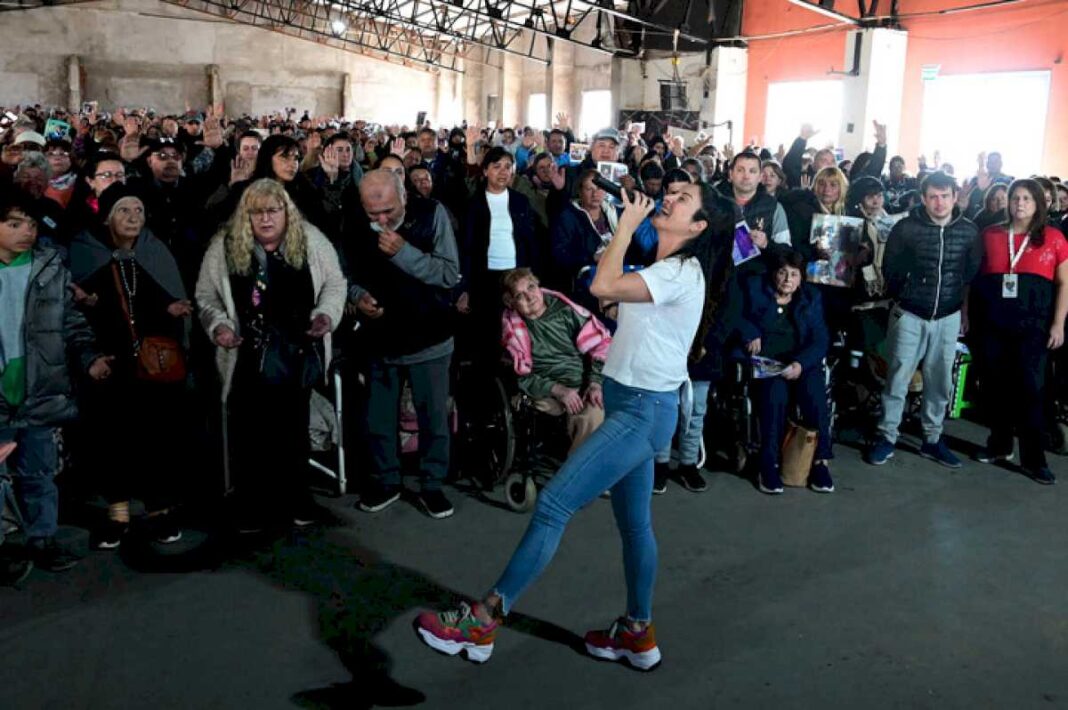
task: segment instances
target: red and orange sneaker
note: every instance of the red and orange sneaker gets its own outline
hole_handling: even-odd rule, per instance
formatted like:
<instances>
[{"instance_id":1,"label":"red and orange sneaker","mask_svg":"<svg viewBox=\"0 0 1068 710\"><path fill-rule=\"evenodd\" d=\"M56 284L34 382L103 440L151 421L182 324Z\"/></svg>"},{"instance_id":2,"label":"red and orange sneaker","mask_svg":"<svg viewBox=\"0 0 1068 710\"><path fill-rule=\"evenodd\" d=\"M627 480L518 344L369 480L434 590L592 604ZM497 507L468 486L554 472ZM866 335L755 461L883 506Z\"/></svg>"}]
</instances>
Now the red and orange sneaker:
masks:
<instances>
[{"instance_id":1,"label":"red and orange sneaker","mask_svg":"<svg viewBox=\"0 0 1068 710\"><path fill-rule=\"evenodd\" d=\"M422 612L415 621L415 629L420 638L431 648L449 655L455 655L465 652L468 660L478 663L483 663L489 659L493 649L498 624L495 620L487 624L479 620L474 614L469 604L461 602L459 608L438 613L430 612Z\"/></svg>"},{"instance_id":2,"label":"red and orange sneaker","mask_svg":"<svg viewBox=\"0 0 1068 710\"><path fill-rule=\"evenodd\" d=\"M585 636L585 644L588 653L595 658L614 661L624 660L633 668L644 671L653 670L661 663L661 655L655 640L655 630L652 622L640 633L631 632L626 619L620 618L615 621L608 630L597 630L588 632Z\"/></svg>"}]
</instances>

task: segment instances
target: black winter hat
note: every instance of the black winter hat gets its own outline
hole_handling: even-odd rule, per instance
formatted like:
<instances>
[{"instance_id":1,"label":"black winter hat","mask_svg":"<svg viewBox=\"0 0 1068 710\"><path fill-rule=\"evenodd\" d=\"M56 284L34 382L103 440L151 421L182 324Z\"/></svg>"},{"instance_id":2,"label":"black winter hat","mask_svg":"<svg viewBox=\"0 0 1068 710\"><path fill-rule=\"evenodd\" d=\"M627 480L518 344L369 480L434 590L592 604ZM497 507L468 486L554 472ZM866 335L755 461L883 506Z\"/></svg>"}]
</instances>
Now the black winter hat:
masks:
<instances>
[{"instance_id":1,"label":"black winter hat","mask_svg":"<svg viewBox=\"0 0 1068 710\"><path fill-rule=\"evenodd\" d=\"M132 197L138 199L145 207L145 202L144 198L139 191L121 182L116 182L106 188L100 196L98 204L98 216L102 222L107 223L112 211L117 203L121 200L128 197ZM147 205L146 207L146 217L147 215Z\"/></svg>"}]
</instances>

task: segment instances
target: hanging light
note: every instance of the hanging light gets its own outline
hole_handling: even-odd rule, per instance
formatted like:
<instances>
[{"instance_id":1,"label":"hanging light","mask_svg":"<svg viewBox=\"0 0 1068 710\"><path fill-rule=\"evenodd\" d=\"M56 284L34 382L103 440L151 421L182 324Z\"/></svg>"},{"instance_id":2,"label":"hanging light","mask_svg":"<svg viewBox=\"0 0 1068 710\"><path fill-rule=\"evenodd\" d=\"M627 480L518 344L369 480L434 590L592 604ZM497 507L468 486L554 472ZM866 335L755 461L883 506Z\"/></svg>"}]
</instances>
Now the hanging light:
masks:
<instances>
[{"instance_id":1,"label":"hanging light","mask_svg":"<svg viewBox=\"0 0 1068 710\"><path fill-rule=\"evenodd\" d=\"M331 28L334 34L339 36L345 32L347 28L346 24L343 20L339 19L335 19L331 21Z\"/></svg>"}]
</instances>

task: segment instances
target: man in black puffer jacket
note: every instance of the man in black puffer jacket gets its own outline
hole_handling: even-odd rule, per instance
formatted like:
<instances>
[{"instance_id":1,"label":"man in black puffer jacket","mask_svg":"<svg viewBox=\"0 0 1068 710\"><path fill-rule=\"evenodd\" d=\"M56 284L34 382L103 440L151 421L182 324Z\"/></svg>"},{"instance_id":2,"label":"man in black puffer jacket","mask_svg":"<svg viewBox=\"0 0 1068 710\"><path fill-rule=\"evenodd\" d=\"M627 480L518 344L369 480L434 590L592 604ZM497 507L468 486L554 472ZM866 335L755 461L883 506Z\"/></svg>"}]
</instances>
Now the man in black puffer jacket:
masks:
<instances>
[{"instance_id":1,"label":"man in black puffer jacket","mask_svg":"<svg viewBox=\"0 0 1068 710\"><path fill-rule=\"evenodd\" d=\"M867 457L869 464L880 465L892 456L909 383L919 362L923 361L922 455L950 468L958 468L962 465L941 439L942 425L952 388L952 373L958 335L961 331L961 310L968 285L978 272L982 254L976 226L964 217L955 205L958 189L953 177L940 172L929 175L921 184L922 206L916 208L893 228L887 242L883 265L887 294L895 303L890 316L887 338L888 376L882 397L883 415L878 427L879 436Z\"/></svg>"}]
</instances>

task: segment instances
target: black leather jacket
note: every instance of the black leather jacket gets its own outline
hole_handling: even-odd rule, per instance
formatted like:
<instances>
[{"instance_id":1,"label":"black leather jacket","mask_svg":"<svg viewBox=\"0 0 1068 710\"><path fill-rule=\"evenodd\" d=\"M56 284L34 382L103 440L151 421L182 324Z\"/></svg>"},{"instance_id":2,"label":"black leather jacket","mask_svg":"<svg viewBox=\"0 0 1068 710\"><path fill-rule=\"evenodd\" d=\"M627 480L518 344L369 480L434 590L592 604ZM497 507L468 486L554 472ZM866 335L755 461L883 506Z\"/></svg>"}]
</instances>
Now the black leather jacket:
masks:
<instances>
[{"instance_id":1,"label":"black leather jacket","mask_svg":"<svg viewBox=\"0 0 1068 710\"><path fill-rule=\"evenodd\" d=\"M967 286L978 272L982 256L977 227L955 207L950 222L944 226L935 225L922 205L913 209L906 218L897 223L889 236L883 261L883 272L888 294L903 309L926 320L942 318L960 310Z\"/></svg>"}]
</instances>

